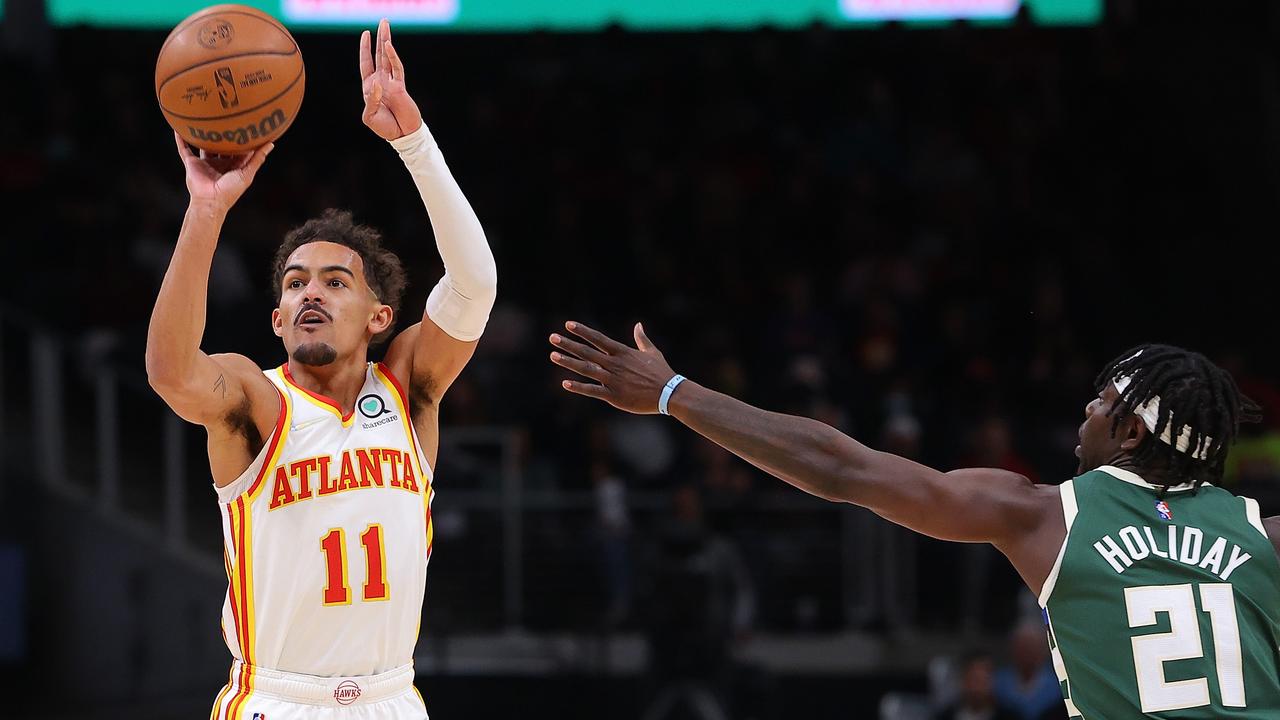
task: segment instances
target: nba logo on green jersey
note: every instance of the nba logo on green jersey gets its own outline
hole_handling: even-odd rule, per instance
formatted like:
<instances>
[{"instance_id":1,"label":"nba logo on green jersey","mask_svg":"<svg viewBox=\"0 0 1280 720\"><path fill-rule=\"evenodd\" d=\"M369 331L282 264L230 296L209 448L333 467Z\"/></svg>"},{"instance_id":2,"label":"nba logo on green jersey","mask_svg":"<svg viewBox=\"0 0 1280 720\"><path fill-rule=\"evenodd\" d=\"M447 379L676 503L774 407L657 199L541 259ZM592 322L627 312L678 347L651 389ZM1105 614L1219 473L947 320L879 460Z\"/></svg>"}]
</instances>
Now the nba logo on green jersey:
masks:
<instances>
[{"instance_id":1,"label":"nba logo on green jersey","mask_svg":"<svg viewBox=\"0 0 1280 720\"><path fill-rule=\"evenodd\" d=\"M1162 500L1158 500L1155 504L1156 511L1161 518L1165 520L1172 520L1172 512L1167 503Z\"/></svg>"}]
</instances>

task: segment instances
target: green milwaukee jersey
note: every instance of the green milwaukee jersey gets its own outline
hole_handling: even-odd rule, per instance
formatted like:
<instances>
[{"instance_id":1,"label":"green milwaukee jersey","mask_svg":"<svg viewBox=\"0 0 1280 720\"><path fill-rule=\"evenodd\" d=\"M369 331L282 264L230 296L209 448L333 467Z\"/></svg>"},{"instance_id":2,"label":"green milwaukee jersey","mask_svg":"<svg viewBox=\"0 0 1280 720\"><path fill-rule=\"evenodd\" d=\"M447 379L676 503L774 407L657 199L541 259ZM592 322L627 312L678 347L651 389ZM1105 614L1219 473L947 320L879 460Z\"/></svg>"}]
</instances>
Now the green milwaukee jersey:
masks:
<instances>
[{"instance_id":1,"label":"green milwaukee jersey","mask_svg":"<svg viewBox=\"0 0 1280 720\"><path fill-rule=\"evenodd\" d=\"M1195 490L1188 484L1163 490L1126 470L1105 466L1061 485L1060 493L1067 527L1066 539L1041 594L1053 660L1070 717L1088 720L1239 718L1275 720L1280 717L1280 562L1265 532L1256 502L1206 484Z\"/></svg>"}]
</instances>

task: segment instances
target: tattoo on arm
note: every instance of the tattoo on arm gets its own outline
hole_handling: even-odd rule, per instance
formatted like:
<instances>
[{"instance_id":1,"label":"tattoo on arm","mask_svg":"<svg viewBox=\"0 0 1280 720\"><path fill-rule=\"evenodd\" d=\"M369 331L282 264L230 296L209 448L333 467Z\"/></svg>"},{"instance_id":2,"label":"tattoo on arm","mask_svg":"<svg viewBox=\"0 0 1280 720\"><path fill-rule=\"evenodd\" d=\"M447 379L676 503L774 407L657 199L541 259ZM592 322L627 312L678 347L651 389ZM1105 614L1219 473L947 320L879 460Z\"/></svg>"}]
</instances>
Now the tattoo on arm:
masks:
<instances>
[{"instance_id":1,"label":"tattoo on arm","mask_svg":"<svg viewBox=\"0 0 1280 720\"><path fill-rule=\"evenodd\" d=\"M220 374L214 385L214 392L220 391L222 399L226 397L227 391L224 375Z\"/></svg>"}]
</instances>

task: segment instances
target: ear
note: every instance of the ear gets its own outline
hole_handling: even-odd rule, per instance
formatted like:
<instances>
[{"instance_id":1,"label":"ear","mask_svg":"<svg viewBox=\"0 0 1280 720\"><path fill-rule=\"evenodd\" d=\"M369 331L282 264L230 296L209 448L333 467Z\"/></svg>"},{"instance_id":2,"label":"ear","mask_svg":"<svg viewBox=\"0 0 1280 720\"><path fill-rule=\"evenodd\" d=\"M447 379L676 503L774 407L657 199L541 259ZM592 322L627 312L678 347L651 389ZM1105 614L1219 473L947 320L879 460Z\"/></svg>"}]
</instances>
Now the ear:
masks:
<instances>
[{"instance_id":1,"label":"ear","mask_svg":"<svg viewBox=\"0 0 1280 720\"><path fill-rule=\"evenodd\" d=\"M1132 453L1141 445L1149 433L1148 429L1142 419L1137 414L1131 414L1122 421L1117 434L1123 438L1120 447L1124 451Z\"/></svg>"},{"instance_id":2,"label":"ear","mask_svg":"<svg viewBox=\"0 0 1280 720\"><path fill-rule=\"evenodd\" d=\"M278 307L272 310L272 325L274 333L277 337L283 337L283 322L282 313Z\"/></svg>"},{"instance_id":3,"label":"ear","mask_svg":"<svg viewBox=\"0 0 1280 720\"><path fill-rule=\"evenodd\" d=\"M381 304L376 309L368 324L368 328L374 337L390 328L394 319L394 311L389 305Z\"/></svg>"}]
</instances>

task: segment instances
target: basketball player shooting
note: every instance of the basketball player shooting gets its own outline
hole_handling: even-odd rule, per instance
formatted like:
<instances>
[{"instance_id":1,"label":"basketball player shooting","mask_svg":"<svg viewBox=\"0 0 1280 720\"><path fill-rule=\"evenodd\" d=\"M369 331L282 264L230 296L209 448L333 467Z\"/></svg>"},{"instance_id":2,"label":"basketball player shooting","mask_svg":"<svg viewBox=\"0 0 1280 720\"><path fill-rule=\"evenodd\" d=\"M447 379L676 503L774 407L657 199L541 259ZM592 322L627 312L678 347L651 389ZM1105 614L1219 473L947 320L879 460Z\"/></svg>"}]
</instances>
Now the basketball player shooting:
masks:
<instances>
[{"instance_id":1,"label":"basketball player shooting","mask_svg":"<svg viewBox=\"0 0 1280 720\"><path fill-rule=\"evenodd\" d=\"M1280 708L1280 517L1261 518L1257 502L1216 488L1240 422L1258 420L1258 407L1239 393L1231 376L1198 353L1163 345L1142 346L1126 353L1102 370L1079 430L1078 476L1058 486L1040 486L1015 473L982 467L941 472L898 456L874 450L818 421L765 411L678 376L638 323L631 348L583 324L568 322L568 335L551 334L551 361L590 381L565 380L562 387L636 414L665 413L766 472L820 498L864 506L892 522L941 540L991 543L1007 557L1039 600L1068 715L1073 718L1120 720L1132 718L1277 718Z\"/></svg>"},{"instance_id":2,"label":"basketball player shooting","mask_svg":"<svg viewBox=\"0 0 1280 720\"><path fill-rule=\"evenodd\" d=\"M230 675L212 710L212 718L427 718L424 702L413 686L412 654L418 634L432 535L432 474L438 447L438 407L447 389L471 358L496 296L496 267L481 225L451 174L405 83L405 71L383 19L373 44L367 31L359 39L365 124L398 152L423 198L446 271L427 301L422 320L394 336L381 363L368 362L368 350L392 336L405 277L397 256L382 247L378 231L354 224L349 213L331 210L289 232L275 255L272 325L288 356L284 365L264 371L242 354L207 354L201 350L210 266L226 214L250 185L273 147L269 144L221 169L205 154L196 155L177 138L191 201L151 319L145 360L151 385L178 415L207 429L209 461L221 511L229 586L223 610L223 633L233 658Z\"/></svg>"}]
</instances>

